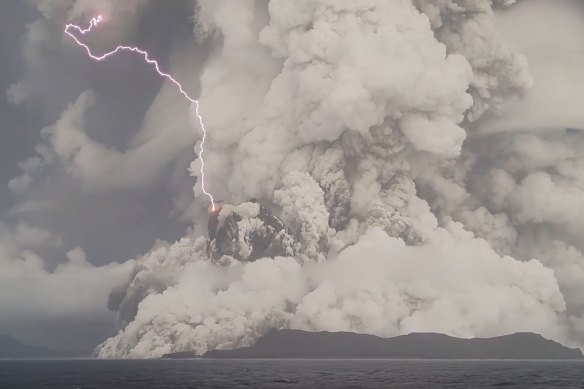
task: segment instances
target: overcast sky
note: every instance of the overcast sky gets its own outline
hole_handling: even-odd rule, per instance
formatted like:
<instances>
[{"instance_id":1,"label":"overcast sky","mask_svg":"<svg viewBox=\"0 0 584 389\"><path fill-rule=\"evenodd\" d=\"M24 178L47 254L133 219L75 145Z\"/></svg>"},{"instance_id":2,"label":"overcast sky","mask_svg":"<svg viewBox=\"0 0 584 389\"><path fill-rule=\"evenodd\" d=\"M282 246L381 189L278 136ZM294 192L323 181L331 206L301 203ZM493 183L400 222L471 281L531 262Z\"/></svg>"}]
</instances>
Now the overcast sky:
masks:
<instances>
[{"instance_id":1,"label":"overcast sky","mask_svg":"<svg viewBox=\"0 0 584 389\"><path fill-rule=\"evenodd\" d=\"M67 245L82 245L93 263L106 263L117 260L123 260L146 251L157 238L163 239L179 237L186 225L168 216L172 209L172 200L167 192L165 179L174 171L183 178L188 177L187 167L192 157L192 144L185 144L165 165L165 173L151 179L139 191L84 191L80 184L64 178L58 171L41 172L43 182L33 190L19 196L12 195L7 183L19 174L18 163L35 156L35 148L41 141L41 129L54 124L65 108L84 89L93 89L101 102L87 120L87 132L97 141L123 150L141 128L143 117L161 85L160 81L151 75L151 70L132 59L116 61L112 64L97 65L86 59L82 53L60 39L57 24L48 22L46 28L59 37L47 53L38 54L37 63L27 65L23 59L24 34L28 25L41 17L37 10L24 1L10 1L2 4L2 64L1 83L5 90L22 79L28 79L37 90L20 105L11 104L5 92L1 98L3 137L2 147L1 198L0 208L6 221L24 219L55 232L61 231ZM157 17L145 22L147 32L144 45L150 47L155 54L164 56L165 52L157 47L169 48L168 39L178 33L188 41L191 29L188 16L179 24L165 22L165 16L173 18L173 14L184 12L177 1L173 7L166 6L152 11ZM51 198L51 209L14 216L18 208L30 202L45 201ZM124 69L123 84L112 75L118 74L120 64Z\"/></svg>"},{"instance_id":2,"label":"overcast sky","mask_svg":"<svg viewBox=\"0 0 584 389\"><path fill-rule=\"evenodd\" d=\"M62 20L48 20L39 12L34 1L11 0L0 3L0 90L1 141L0 146L0 221L6 230L13 230L19 225L33 226L51 232L53 241L60 240L59 245L51 244L37 248L49 270L66 261L66 253L73 248L82 247L90 263L97 265L124 261L147 252L158 239L173 241L181 236L189 224L183 208L192 200L192 180L187 169L194 156L193 148L196 138L187 122L188 107L175 96L173 100L183 108L167 114L180 116L175 127L168 123L150 124L151 129L144 129L144 116L156 97L162 83L137 59L114 59L111 63L95 64L61 37ZM81 92L91 89L99 102L86 118L85 131L95 141L123 152L136 147L160 129L155 126L169 126L167 137L161 132L160 147L165 149L160 160L151 155L135 156L134 168L110 187L103 183L72 176L65 166L46 166L34 172L31 186L23 189L9 188L9 182L23 173L18 164L38 155L35 148L48 142L41 135L42 129L54 125L67 105L72 103ZM144 11L129 40L147 48L168 67L171 51L192 47L194 39L192 32L192 6L186 1L178 1L171 4L154 4ZM108 316L97 323L90 319L70 339L86 351L106 334L111 334L113 320ZM13 331L23 324L0 314L0 332ZM8 90L20 82L24 101L16 103ZM32 323L25 323L17 332L30 339L31 329L39 329ZM45 329L56 329L69 319L52 318ZM141 174L137 169L152 170L149 174ZM96 160L95 164L107 164L105 160ZM142 176L132 183L133 174ZM140 132L143 139L134 138Z\"/></svg>"}]
</instances>

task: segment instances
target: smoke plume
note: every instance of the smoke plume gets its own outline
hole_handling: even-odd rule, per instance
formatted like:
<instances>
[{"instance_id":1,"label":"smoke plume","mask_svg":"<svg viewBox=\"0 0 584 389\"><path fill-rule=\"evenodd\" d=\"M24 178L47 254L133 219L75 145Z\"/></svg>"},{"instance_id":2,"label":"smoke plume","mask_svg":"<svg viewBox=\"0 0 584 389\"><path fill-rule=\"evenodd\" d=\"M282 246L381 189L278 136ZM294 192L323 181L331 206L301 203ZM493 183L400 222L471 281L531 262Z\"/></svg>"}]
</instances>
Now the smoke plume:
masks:
<instances>
[{"instance_id":1,"label":"smoke plume","mask_svg":"<svg viewBox=\"0 0 584 389\"><path fill-rule=\"evenodd\" d=\"M519 331L536 332L571 345L584 346L584 245L579 238L584 231L584 139L580 112L572 105L559 107L547 93L564 58L581 64L584 51L573 39L566 39L557 57L541 59L541 46L528 46L544 35L546 46L558 43L543 32L516 31L517 19L538 17L566 34L584 30L584 10L576 1L448 0L238 0L200 0L195 2L192 50L173 56L173 67L185 75L186 84L198 92L208 132L205 157L207 189L226 203L218 213L209 215L199 176L201 160L195 156L190 166L195 197L177 207L194 225L177 243L158 242L150 252L121 266L132 266L130 277L111 290L108 307L116 314L120 331L97 347L94 354L100 357L157 357L169 352L213 350L247 346L273 328L359 332L383 336L430 331L463 337L492 336ZM45 131L48 156L22 164L24 175L10 183L15 191L24 191L38 166L59 163L91 190L142 188L157 178L185 142L191 149L201 129L191 110L163 86L146 115L146 126L167 125L157 114L171 111L182 119L171 122L175 129L165 133L144 129L126 152L106 147L87 136L83 120L98 101L92 91L81 91L52 127ZM47 17L76 21L96 10L90 1L39 2ZM147 1L118 2L104 2L105 11L114 21L117 14L127 14L138 23ZM110 33L115 40L131 34L131 25ZM9 92L16 102L26 89L18 85ZM574 64L565 79L584 75Z\"/></svg>"}]
</instances>

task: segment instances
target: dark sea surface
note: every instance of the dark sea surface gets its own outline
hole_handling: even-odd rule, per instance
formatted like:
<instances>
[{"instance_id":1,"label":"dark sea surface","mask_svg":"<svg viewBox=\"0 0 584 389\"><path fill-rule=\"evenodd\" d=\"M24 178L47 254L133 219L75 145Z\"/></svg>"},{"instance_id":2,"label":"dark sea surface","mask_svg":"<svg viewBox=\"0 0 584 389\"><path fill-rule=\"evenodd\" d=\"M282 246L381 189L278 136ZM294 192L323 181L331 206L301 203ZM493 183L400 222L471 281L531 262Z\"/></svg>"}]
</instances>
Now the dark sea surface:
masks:
<instances>
[{"instance_id":1,"label":"dark sea surface","mask_svg":"<svg viewBox=\"0 0 584 389\"><path fill-rule=\"evenodd\" d=\"M333 388L538 388L584 388L584 361L522 361L382 360L195 360L143 360L139 361L95 360L9 361L0 361L0 389L38 389L42 388L61 389L107 389L126 388L139 389L192 388L246 388L250 389L271 388L297 388L310 389Z\"/></svg>"}]
</instances>

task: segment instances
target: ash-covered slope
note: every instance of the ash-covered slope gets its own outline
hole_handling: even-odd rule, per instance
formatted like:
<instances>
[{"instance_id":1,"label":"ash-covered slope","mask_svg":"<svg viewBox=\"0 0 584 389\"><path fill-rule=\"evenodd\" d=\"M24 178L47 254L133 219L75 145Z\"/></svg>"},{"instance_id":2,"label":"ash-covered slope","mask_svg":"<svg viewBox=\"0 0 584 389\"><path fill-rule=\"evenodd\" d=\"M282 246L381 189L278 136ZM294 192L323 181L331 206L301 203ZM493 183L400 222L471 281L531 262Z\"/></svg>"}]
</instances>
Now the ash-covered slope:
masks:
<instances>
[{"instance_id":1,"label":"ash-covered slope","mask_svg":"<svg viewBox=\"0 0 584 389\"><path fill-rule=\"evenodd\" d=\"M342 332L310 332L291 330L270 331L253 346L232 350L217 350L206 353L203 357L210 358L357 358L450 359L583 359L582 352L578 349L571 349L534 333L520 333L490 338L462 339L434 333L417 333L389 338L382 338L370 335Z\"/></svg>"}]
</instances>

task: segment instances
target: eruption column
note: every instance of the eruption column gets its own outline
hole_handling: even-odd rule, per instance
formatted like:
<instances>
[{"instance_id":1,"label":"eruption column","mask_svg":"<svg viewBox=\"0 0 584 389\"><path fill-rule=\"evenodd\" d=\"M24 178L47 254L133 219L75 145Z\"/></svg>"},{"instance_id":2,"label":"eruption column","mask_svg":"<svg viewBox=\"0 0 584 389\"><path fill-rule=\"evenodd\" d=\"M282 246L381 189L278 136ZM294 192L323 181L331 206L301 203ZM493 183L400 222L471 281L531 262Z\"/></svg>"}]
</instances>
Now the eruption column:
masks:
<instances>
[{"instance_id":1,"label":"eruption column","mask_svg":"<svg viewBox=\"0 0 584 389\"><path fill-rule=\"evenodd\" d=\"M137 47L123 46L117 46L115 49L100 56L94 55L89 47L81 41L72 31L77 31L79 34L84 35L90 32L101 23L104 21L101 15L100 15L95 18L91 19L89 26L85 30L76 24L67 24L64 31L71 38L81 47L85 49L89 57L96 61L102 61L115 54L122 52L131 52L136 53L143 57L145 62L153 66L157 73L163 78L168 80L174 84L182 95L190 102L195 105L195 112L203 132L203 135L200 147L199 157L201 161L201 184L204 194L210 199L211 203L212 211L215 211L216 206L212 194L206 190L205 183L205 163L203 158L205 141L206 141L207 133L202 115L200 112L200 105L199 101L191 97L177 80L169 74L162 71L157 61L150 58L148 52Z\"/></svg>"}]
</instances>

